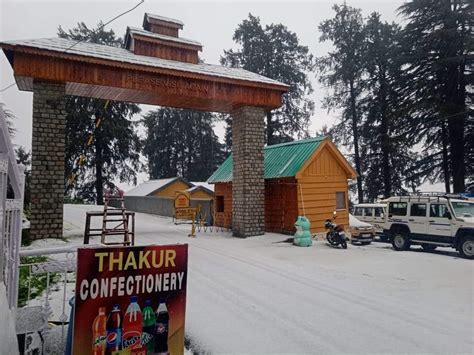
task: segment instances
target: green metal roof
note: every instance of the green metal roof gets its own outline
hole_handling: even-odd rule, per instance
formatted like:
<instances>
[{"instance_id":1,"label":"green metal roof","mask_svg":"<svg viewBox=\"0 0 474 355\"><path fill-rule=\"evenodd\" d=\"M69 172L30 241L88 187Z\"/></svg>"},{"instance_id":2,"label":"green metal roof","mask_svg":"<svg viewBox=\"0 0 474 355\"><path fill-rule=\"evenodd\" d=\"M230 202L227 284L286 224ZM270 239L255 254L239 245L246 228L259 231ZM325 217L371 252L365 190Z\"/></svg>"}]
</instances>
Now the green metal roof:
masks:
<instances>
[{"instance_id":1,"label":"green metal roof","mask_svg":"<svg viewBox=\"0 0 474 355\"><path fill-rule=\"evenodd\" d=\"M328 137L322 136L308 139L267 146L264 149L264 179L287 177L294 177L307 160L316 150L322 141ZM233 159L231 154L217 170L212 175L208 180L207 183L228 182L232 182Z\"/></svg>"}]
</instances>

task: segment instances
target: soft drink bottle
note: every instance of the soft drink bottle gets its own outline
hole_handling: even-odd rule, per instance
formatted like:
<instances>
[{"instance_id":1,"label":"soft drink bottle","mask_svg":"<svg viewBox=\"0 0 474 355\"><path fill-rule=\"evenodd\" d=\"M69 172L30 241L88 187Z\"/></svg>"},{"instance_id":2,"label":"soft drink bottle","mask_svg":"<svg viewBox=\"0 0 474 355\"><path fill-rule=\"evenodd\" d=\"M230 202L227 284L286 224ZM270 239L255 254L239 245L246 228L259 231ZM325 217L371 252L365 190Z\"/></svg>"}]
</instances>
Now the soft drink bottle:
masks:
<instances>
[{"instance_id":1,"label":"soft drink bottle","mask_svg":"<svg viewBox=\"0 0 474 355\"><path fill-rule=\"evenodd\" d=\"M151 302L152 301L148 300L145 302L145 306L143 310L143 326L142 341L142 345L146 350L147 354L152 354L154 349L154 344L155 322L156 321L155 314L151 306Z\"/></svg>"},{"instance_id":2,"label":"soft drink bottle","mask_svg":"<svg viewBox=\"0 0 474 355\"><path fill-rule=\"evenodd\" d=\"M168 343L169 321L169 316L167 308L165 301L161 299L158 307L156 313L155 337L154 340L154 353L168 353Z\"/></svg>"},{"instance_id":3,"label":"soft drink bottle","mask_svg":"<svg viewBox=\"0 0 474 355\"><path fill-rule=\"evenodd\" d=\"M104 355L106 346L106 311L105 307L100 307L97 315L93 322L92 328L93 336L92 355Z\"/></svg>"},{"instance_id":4,"label":"soft drink bottle","mask_svg":"<svg viewBox=\"0 0 474 355\"><path fill-rule=\"evenodd\" d=\"M130 304L127 309L126 313L124 317L123 326L123 338L122 343L123 349L137 349L141 348L142 321L142 313L137 301L138 300L137 296L132 296Z\"/></svg>"},{"instance_id":5,"label":"soft drink bottle","mask_svg":"<svg viewBox=\"0 0 474 355\"><path fill-rule=\"evenodd\" d=\"M117 303L113 308L107 319L106 328L107 329L106 334L107 338L106 341L106 354L111 354L114 352L121 350L122 338L122 322L120 309Z\"/></svg>"}]
</instances>

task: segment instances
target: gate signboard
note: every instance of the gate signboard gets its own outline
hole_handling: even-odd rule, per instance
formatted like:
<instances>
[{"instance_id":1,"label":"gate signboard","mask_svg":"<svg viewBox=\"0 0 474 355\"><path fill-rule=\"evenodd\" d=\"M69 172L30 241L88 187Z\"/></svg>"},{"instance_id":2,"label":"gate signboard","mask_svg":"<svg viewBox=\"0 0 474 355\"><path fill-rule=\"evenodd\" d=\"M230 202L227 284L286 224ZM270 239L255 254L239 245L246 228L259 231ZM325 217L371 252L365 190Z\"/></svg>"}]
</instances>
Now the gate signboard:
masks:
<instances>
[{"instance_id":1,"label":"gate signboard","mask_svg":"<svg viewBox=\"0 0 474 355\"><path fill-rule=\"evenodd\" d=\"M167 245L163 246L149 245L151 246L82 248L78 249L78 259L73 332L73 354L111 354L120 355L137 354L141 355L156 354L184 354L184 336L187 272L187 245Z\"/></svg>"}]
</instances>

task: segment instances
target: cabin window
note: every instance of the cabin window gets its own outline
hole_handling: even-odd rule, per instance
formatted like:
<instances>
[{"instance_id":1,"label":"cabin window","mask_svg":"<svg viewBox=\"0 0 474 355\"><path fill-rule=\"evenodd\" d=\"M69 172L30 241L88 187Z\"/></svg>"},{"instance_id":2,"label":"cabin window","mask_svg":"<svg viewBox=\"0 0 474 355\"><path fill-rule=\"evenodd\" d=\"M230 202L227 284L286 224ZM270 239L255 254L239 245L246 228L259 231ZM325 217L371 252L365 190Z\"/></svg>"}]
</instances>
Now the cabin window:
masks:
<instances>
[{"instance_id":1,"label":"cabin window","mask_svg":"<svg viewBox=\"0 0 474 355\"><path fill-rule=\"evenodd\" d=\"M407 214L407 203L405 202L395 202L389 204L389 214L393 215L402 216L406 216Z\"/></svg>"},{"instance_id":2,"label":"cabin window","mask_svg":"<svg viewBox=\"0 0 474 355\"><path fill-rule=\"evenodd\" d=\"M217 213L222 212L224 212L224 196L215 196L215 201L216 207L215 205L216 211Z\"/></svg>"},{"instance_id":3,"label":"cabin window","mask_svg":"<svg viewBox=\"0 0 474 355\"><path fill-rule=\"evenodd\" d=\"M364 216L367 217L372 217L373 208L366 207L365 209L364 207Z\"/></svg>"},{"instance_id":4,"label":"cabin window","mask_svg":"<svg viewBox=\"0 0 474 355\"><path fill-rule=\"evenodd\" d=\"M339 210L346 209L346 193L344 192L336 192L336 209Z\"/></svg>"},{"instance_id":5,"label":"cabin window","mask_svg":"<svg viewBox=\"0 0 474 355\"><path fill-rule=\"evenodd\" d=\"M363 216L363 208L359 207L356 207L354 213L355 216Z\"/></svg>"},{"instance_id":6,"label":"cabin window","mask_svg":"<svg viewBox=\"0 0 474 355\"><path fill-rule=\"evenodd\" d=\"M374 216L377 217L383 217L384 213L384 211L382 207L376 207L374 211Z\"/></svg>"},{"instance_id":7,"label":"cabin window","mask_svg":"<svg viewBox=\"0 0 474 355\"><path fill-rule=\"evenodd\" d=\"M448 218L449 214L449 211L447 205L443 204L431 204L430 207L430 217L439 218Z\"/></svg>"},{"instance_id":8,"label":"cabin window","mask_svg":"<svg viewBox=\"0 0 474 355\"><path fill-rule=\"evenodd\" d=\"M410 216L425 217L426 217L427 208L426 204L416 203L412 203L410 211Z\"/></svg>"}]
</instances>

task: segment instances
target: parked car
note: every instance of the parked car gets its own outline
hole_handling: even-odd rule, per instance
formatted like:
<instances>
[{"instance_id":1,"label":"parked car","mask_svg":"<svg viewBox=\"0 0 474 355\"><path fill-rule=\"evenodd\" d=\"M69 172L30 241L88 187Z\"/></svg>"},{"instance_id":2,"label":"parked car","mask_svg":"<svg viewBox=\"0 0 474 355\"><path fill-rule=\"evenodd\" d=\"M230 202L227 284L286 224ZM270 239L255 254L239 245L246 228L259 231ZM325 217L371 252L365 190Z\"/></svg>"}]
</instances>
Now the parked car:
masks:
<instances>
[{"instance_id":1,"label":"parked car","mask_svg":"<svg viewBox=\"0 0 474 355\"><path fill-rule=\"evenodd\" d=\"M369 244L372 242L375 235L375 230L373 226L369 223L361 221L351 214L349 214L349 222L351 237L351 243L361 243L362 245Z\"/></svg>"},{"instance_id":2,"label":"parked car","mask_svg":"<svg viewBox=\"0 0 474 355\"><path fill-rule=\"evenodd\" d=\"M361 221L371 224L375 229L375 233L383 239L384 239L383 231L385 219L386 204L358 204L354 206L354 216Z\"/></svg>"},{"instance_id":3,"label":"parked car","mask_svg":"<svg viewBox=\"0 0 474 355\"><path fill-rule=\"evenodd\" d=\"M457 196L443 195L419 195L415 196L393 197L388 199L387 219L384 228L384 233L390 237L394 250L408 250L412 244L421 245L424 250L431 251L440 246L456 248L462 257L472 259L474 258L474 202L461 199Z\"/></svg>"}]
</instances>

